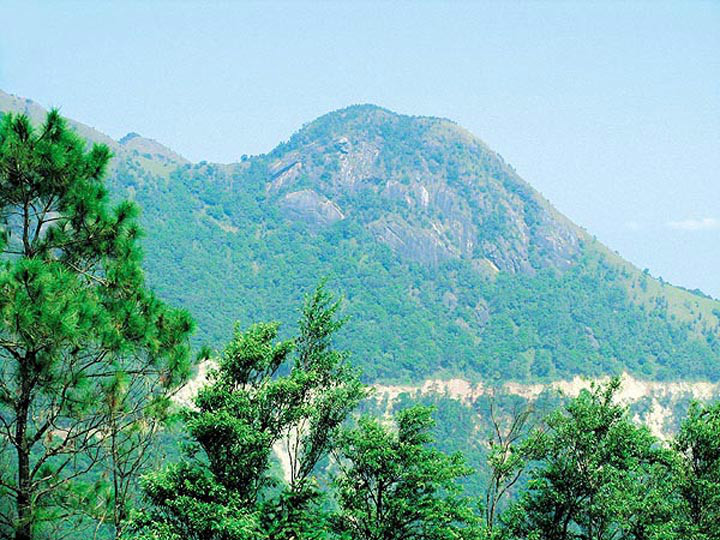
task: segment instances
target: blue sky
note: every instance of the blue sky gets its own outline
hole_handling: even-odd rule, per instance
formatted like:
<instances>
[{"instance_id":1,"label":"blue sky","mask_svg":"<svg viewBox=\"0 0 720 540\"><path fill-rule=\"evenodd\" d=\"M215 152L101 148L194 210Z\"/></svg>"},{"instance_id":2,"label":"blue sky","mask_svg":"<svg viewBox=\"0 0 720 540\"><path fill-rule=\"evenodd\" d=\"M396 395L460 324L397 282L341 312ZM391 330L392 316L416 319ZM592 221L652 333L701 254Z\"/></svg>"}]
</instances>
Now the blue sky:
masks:
<instances>
[{"instance_id":1,"label":"blue sky","mask_svg":"<svg viewBox=\"0 0 720 540\"><path fill-rule=\"evenodd\" d=\"M320 114L354 103L372 102L403 113L442 116L455 120L485 140L564 213L632 262L672 282L720 296L720 90L720 2L635 3L601 2L454 3L320 2L261 3L63 2L32 3L7 1L0 3L0 89L30 98L118 138L132 130L161 141L192 160L235 161L243 154L263 153Z\"/></svg>"}]
</instances>

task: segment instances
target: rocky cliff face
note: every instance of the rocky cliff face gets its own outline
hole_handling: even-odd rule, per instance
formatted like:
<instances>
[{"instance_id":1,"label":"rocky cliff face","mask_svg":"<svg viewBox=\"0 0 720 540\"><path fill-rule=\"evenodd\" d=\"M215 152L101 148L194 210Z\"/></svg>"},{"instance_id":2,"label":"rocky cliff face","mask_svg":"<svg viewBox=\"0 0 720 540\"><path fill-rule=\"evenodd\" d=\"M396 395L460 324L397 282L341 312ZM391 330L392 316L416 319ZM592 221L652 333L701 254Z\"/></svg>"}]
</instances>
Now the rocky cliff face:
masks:
<instances>
[{"instance_id":1,"label":"rocky cliff face","mask_svg":"<svg viewBox=\"0 0 720 540\"><path fill-rule=\"evenodd\" d=\"M452 122L444 119L398 115L377 107L367 105L351 107L322 117L305 127L288 142L272 152L268 172L268 191L277 195L293 217L322 226L347 216L358 220L381 242L403 257L431 265L453 258L471 260L480 270L492 272L530 273L545 267L567 268L578 254L586 235L559 215L495 153L480 141Z\"/></svg>"}]
</instances>

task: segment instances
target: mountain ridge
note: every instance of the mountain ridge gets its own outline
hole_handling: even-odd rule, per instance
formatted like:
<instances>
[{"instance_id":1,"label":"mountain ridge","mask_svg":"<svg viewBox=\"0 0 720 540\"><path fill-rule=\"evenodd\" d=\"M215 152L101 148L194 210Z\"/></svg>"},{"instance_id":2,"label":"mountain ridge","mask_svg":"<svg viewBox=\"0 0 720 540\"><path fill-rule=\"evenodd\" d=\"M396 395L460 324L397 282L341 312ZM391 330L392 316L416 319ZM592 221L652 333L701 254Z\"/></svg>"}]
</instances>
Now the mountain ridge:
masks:
<instances>
[{"instance_id":1,"label":"mountain ridge","mask_svg":"<svg viewBox=\"0 0 720 540\"><path fill-rule=\"evenodd\" d=\"M113 152L115 158L126 158L125 154L136 151L140 154L147 154L149 149L154 152L156 158L165 161L167 165L172 167L189 163L189 161L163 144L135 133L129 140L126 136L119 140L114 139L95 128L73 119L67 118L69 124L73 130L86 140L107 145ZM0 111L6 111L21 114L26 114L35 124L43 123L47 109L31 99L7 93L0 89ZM151 160L146 156L140 156L146 163ZM131 141L133 145L128 145Z\"/></svg>"},{"instance_id":2,"label":"mountain ridge","mask_svg":"<svg viewBox=\"0 0 720 540\"><path fill-rule=\"evenodd\" d=\"M720 345L717 341L720 303L654 279L615 254L558 211L482 141L451 120L402 115L368 104L347 107L318 117L268 153L229 164L191 163L157 142L134 135L111 143L115 155L109 180L112 196L134 198L143 209L148 279L163 297L191 310L198 320L201 340L218 347L228 336L233 319L243 324L274 317L287 324L296 317L292 307L323 276L345 296L345 307L352 320L341 343L354 352L369 381L423 380L438 374L469 379L546 380L629 372L638 377L665 380L679 377L717 380L720 376ZM29 112L36 122L42 119L42 108L34 102L0 93L0 111ZM109 138L81 123L70 121L79 134L101 142Z\"/></svg>"},{"instance_id":3,"label":"mountain ridge","mask_svg":"<svg viewBox=\"0 0 720 540\"><path fill-rule=\"evenodd\" d=\"M419 254L422 261L431 262L444 254L465 255L476 247L473 242L489 227L483 222L473 223L471 218L484 214L491 218L502 217L513 224L509 236L527 237L523 246L515 245L515 258L509 256L510 245L496 245L491 238L483 238L487 245L479 247L484 252L477 261L512 271L531 271L533 266L528 259L531 243L552 245L553 265L565 266L577 249L576 243L589 240L587 234L564 217L538 192L518 176L502 158L479 139L455 123L445 119L400 115L376 106L349 106L325 115L306 125L287 142L271 152L272 191L280 191L303 177L300 168L310 169L305 173L314 187L322 186L328 193L320 194L336 198L344 192L370 191L394 202L399 200L411 206L411 213L428 213L429 223L422 227L417 223L394 223L395 231L381 220L371 224L379 237L401 251L408 240L417 246L418 240L438 249ZM469 150L449 159L445 168L432 153L437 145ZM491 170L485 176L462 166L464 153L483 161ZM402 145L405 156L389 156L385 147ZM504 201L512 197L521 215L515 215ZM462 208L466 201L479 200L478 208ZM334 168L339 170L324 182L323 172ZM542 234L542 225L556 233L550 237ZM325 158L318 171L310 164L320 159ZM530 227L529 220L541 221L541 227ZM446 188L451 181L459 185L457 190ZM448 243L442 240L443 233L454 237ZM411 132L419 130L427 132L410 137ZM438 207L441 215L433 215L433 206ZM499 200L500 207L488 208ZM455 168L451 174L446 172L447 167ZM539 232L536 238L529 238L535 232ZM334 162L334 153L340 153Z\"/></svg>"}]
</instances>

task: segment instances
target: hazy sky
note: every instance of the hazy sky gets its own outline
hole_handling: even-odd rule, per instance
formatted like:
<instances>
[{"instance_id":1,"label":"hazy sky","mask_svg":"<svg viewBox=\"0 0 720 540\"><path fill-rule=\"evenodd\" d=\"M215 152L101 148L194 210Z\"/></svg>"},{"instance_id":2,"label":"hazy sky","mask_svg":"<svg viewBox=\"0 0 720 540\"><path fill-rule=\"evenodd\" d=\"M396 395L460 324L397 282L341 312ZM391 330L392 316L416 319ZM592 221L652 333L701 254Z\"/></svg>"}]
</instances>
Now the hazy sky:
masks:
<instances>
[{"instance_id":1,"label":"hazy sky","mask_svg":"<svg viewBox=\"0 0 720 540\"><path fill-rule=\"evenodd\" d=\"M117 138L132 130L159 140L192 160L235 161L242 155L265 152L317 115L354 103L371 102L403 113L442 116L455 120L485 140L564 213L640 267L675 283L720 295L720 87L720 2L576 3L384 3L333 2L248 3L16 2L0 1L0 89L39 101Z\"/></svg>"}]
</instances>

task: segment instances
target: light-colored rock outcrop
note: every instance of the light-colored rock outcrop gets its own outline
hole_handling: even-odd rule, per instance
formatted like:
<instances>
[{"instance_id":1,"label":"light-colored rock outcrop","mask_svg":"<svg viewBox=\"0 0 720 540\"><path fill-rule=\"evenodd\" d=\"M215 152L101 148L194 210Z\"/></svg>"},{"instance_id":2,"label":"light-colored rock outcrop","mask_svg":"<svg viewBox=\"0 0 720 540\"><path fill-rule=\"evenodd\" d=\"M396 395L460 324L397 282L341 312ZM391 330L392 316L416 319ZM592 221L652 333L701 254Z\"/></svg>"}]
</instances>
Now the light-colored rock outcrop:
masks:
<instances>
[{"instance_id":1,"label":"light-colored rock outcrop","mask_svg":"<svg viewBox=\"0 0 720 540\"><path fill-rule=\"evenodd\" d=\"M519 396L530 401L537 399L541 393L548 390L555 391L564 396L575 397L584 389L588 389L592 384L605 383L609 378L591 379L577 377L571 380L561 380L546 384L532 384L513 382L507 382L499 386L488 386L482 382L474 383L458 378L446 379L430 379L415 385L392 385L374 384L374 397L379 401L386 401L389 407L401 394L420 395L428 395L433 394L450 398L471 405L479 398L499 391L507 394ZM639 423L647 425L653 434L661 438L667 438L670 433L669 428L674 422L672 406L678 402L689 398L704 401L720 398L720 383L680 381L671 382L645 381L637 379L626 373L622 377L622 384L617 396L619 403L630 406L643 400L650 400L650 406L643 415L635 415L635 420Z\"/></svg>"},{"instance_id":2,"label":"light-colored rock outcrop","mask_svg":"<svg viewBox=\"0 0 720 540\"><path fill-rule=\"evenodd\" d=\"M345 217L342 211L335 203L311 189L305 189L298 191L289 193L284 196L280 204L288 211L289 215L315 226L325 226L341 220Z\"/></svg>"}]
</instances>

